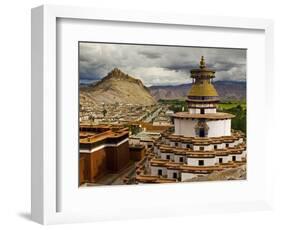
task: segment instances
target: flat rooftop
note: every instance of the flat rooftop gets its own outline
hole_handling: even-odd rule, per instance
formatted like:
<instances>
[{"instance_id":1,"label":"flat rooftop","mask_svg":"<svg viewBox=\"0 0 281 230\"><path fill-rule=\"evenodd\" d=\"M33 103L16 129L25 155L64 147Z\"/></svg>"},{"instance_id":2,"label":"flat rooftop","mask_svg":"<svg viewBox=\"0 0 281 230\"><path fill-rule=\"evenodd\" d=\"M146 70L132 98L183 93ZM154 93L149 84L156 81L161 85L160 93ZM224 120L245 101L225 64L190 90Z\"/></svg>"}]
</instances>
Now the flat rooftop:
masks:
<instances>
[{"instance_id":1,"label":"flat rooftop","mask_svg":"<svg viewBox=\"0 0 281 230\"><path fill-rule=\"evenodd\" d=\"M235 117L234 115L227 113L218 112L216 113L198 114L192 114L188 112L179 112L173 115L174 118L185 119L208 119L215 120L226 119L230 119Z\"/></svg>"},{"instance_id":2,"label":"flat rooftop","mask_svg":"<svg viewBox=\"0 0 281 230\"><path fill-rule=\"evenodd\" d=\"M127 128L122 127L118 126L119 127L114 126L96 125L82 125L84 126L80 126L80 143L93 143L97 142L110 138L118 138L123 136L128 135L129 132Z\"/></svg>"}]
</instances>

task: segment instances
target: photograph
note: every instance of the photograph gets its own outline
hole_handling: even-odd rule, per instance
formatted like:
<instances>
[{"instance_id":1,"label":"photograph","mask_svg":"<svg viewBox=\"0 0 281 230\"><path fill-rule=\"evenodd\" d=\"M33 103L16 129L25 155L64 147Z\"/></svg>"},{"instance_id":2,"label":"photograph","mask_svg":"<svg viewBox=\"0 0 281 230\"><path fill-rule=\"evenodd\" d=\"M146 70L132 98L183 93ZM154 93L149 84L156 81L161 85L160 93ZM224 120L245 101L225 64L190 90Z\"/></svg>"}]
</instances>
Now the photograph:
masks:
<instances>
[{"instance_id":1,"label":"photograph","mask_svg":"<svg viewBox=\"0 0 281 230\"><path fill-rule=\"evenodd\" d=\"M90 41L78 41L79 118L78 187L84 187L114 185L130 185L212 181L247 180L247 154L246 150L247 126L247 49L242 49L227 47L203 47L171 45L109 43Z\"/></svg>"},{"instance_id":2,"label":"photograph","mask_svg":"<svg viewBox=\"0 0 281 230\"><path fill-rule=\"evenodd\" d=\"M17 210L17 218L30 224L57 225L81 224L115 230L120 221L120 229L147 228L148 221L151 228L168 229L187 225L191 227L239 229L242 222L244 228L279 226L281 210L281 200L278 191L281 186L279 178L281 156L278 152L279 146L281 82L280 74L275 74L277 43L281 30L276 23L281 17L277 4L259 4L253 5L239 0L230 6L233 15L229 15L229 2L224 5L211 2L183 1L183 5L173 2L166 6L163 1L138 4L126 0L130 4L113 1L111 5L103 1L89 5L61 4L26 5L23 9L29 20L21 20L17 17L5 17L15 22L15 26L8 26L13 35L6 33L4 47L10 54L3 57L10 64L3 76L6 105L2 113L8 118L2 119L9 132L4 132L4 143L8 145L3 151L5 171L15 175L3 174L10 183L2 182L7 189L4 199L3 213L10 213L12 204L22 204L22 208ZM26 122L16 122L27 127L17 127L17 131L29 130L29 134L20 133L20 138L14 139L12 122L18 121L18 117L28 118ZM21 52L14 45L30 51L27 58L23 54L22 68L13 61ZM17 222L15 218L5 219L8 226ZM19 154L14 162L16 166L9 164L15 152ZM19 34L19 29L28 33L25 40ZM20 151L13 151L14 144L21 147ZM21 101L25 93L28 100L26 104ZM18 26L25 21L29 28ZM30 183L30 188L17 191ZM11 191L15 191L16 196L11 196ZM21 73L24 68L27 74ZM21 177L26 174L26 180Z\"/></svg>"}]
</instances>

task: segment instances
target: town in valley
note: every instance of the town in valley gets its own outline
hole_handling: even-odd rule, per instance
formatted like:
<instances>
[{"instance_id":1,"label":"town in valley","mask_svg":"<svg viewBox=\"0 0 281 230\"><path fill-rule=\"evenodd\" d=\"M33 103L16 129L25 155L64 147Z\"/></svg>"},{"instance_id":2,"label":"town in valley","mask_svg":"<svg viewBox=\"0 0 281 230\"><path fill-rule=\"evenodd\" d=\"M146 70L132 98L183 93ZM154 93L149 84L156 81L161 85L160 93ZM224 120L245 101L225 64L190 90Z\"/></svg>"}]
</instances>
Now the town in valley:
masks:
<instances>
[{"instance_id":1,"label":"town in valley","mask_svg":"<svg viewBox=\"0 0 281 230\"><path fill-rule=\"evenodd\" d=\"M187 84L163 86L146 86L139 78L128 74L120 68L115 67L97 82L89 84L80 84L79 127L79 187L89 186L169 183L199 181L234 180L246 179L246 163L247 159L246 146L246 82L216 81L216 69L208 67L208 57L199 56L196 68L190 69L185 79L192 79Z\"/></svg>"}]
</instances>

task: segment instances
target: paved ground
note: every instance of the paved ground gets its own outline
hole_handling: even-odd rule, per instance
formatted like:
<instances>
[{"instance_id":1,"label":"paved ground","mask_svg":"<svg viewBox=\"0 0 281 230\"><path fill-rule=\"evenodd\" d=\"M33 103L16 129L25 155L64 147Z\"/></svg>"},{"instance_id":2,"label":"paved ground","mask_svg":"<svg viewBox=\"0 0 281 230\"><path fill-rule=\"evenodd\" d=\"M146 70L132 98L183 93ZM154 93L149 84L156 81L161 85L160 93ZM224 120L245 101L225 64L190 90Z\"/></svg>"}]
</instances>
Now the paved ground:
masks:
<instances>
[{"instance_id":1,"label":"paved ground","mask_svg":"<svg viewBox=\"0 0 281 230\"><path fill-rule=\"evenodd\" d=\"M97 182L98 183L88 183L87 186L93 186L110 185L120 185L124 184L123 181L123 179L127 176L132 176L130 175L134 174L135 168L135 162L132 161L123 169L118 173L109 173L100 178Z\"/></svg>"}]
</instances>

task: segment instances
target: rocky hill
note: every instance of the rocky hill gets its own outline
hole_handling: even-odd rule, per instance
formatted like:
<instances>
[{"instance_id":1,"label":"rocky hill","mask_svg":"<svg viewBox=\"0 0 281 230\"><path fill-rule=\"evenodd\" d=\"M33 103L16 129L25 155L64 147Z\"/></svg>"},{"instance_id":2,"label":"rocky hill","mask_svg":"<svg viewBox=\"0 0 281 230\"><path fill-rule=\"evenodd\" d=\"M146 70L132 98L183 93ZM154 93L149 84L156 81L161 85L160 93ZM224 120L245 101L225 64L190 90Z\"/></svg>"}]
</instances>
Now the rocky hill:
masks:
<instances>
[{"instance_id":1,"label":"rocky hill","mask_svg":"<svg viewBox=\"0 0 281 230\"><path fill-rule=\"evenodd\" d=\"M98 104L104 103L107 104L112 104L117 102L127 104L139 104L147 106L151 105L156 103L156 100L152 96L147 88L143 84L140 80L134 78L124 73L116 67L102 79L94 85L80 87L80 96L86 98L90 99L93 103Z\"/></svg>"},{"instance_id":2,"label":"rocky hill","mask_svg":"<svg viewBox=\"0 0 281 230\"><path fill-rule=\"evenodd\" d=\"M236 100L242 100L246 98L246 82L224 81L217 81L213 83L217 90L220 97L221 101ZM163 99L182 99L186 98L187 93L191 87L191 84L181 84L183 85L169 86L151 86L149 89L152 95L156 100Z\"/></svg>"},{"instance_id":3,"label":"rocky hill","mask_svg":"<svg viewBox=\"0 0 281 230\"><path fill-rule=\"evenodd\" d=\"M243 180L247 179L247 172L246 165L244 165L234 168L226 169L222 171L214 172L208 175L204 176L197 177L184 181L187 182L206 181L210 181L227 180Z\"/></svg>"}]
</instances>

